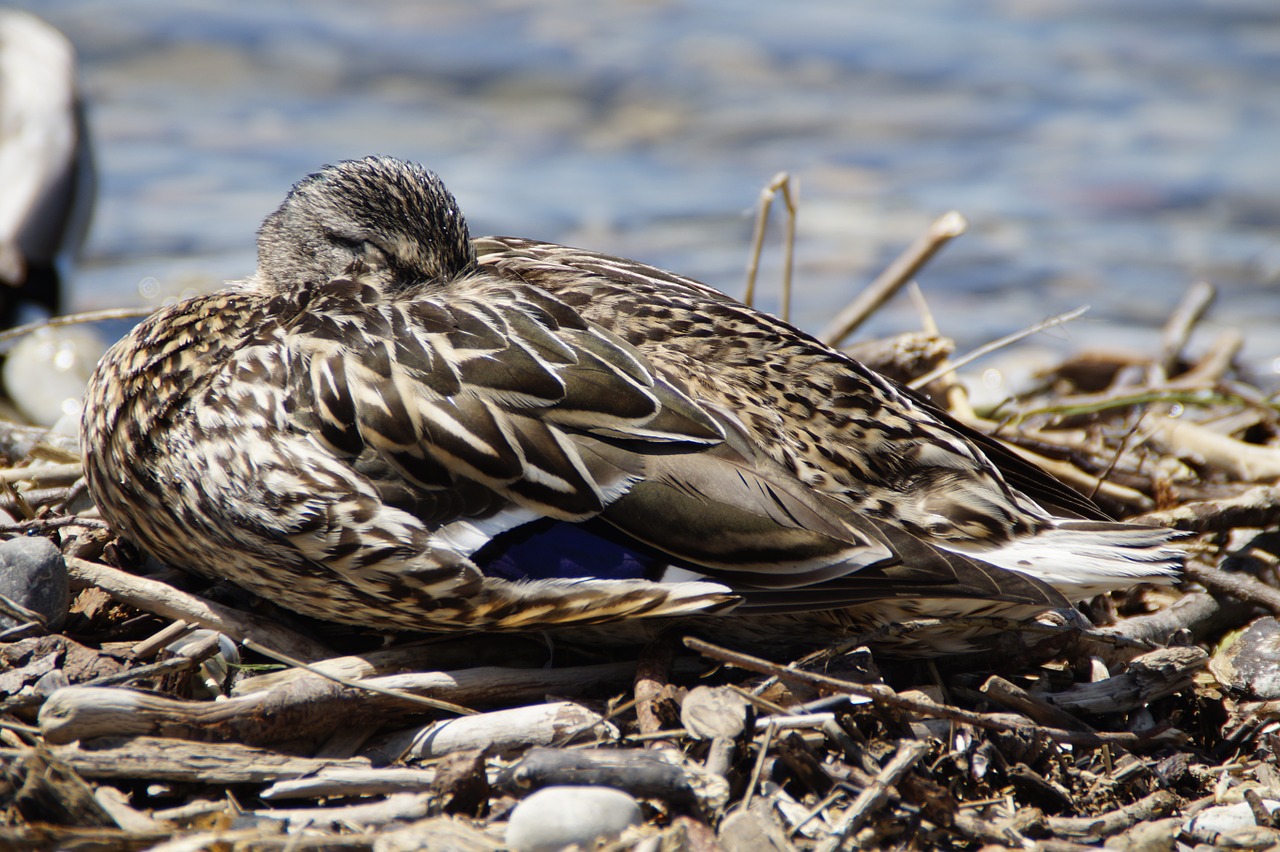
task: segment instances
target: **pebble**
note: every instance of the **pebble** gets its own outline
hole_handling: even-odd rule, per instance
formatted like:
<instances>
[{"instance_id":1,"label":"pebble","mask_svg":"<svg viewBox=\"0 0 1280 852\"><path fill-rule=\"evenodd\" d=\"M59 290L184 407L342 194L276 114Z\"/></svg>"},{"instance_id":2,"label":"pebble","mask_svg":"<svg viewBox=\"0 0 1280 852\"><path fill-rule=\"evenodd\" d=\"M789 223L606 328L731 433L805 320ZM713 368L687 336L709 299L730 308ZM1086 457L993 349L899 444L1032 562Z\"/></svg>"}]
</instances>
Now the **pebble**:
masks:
<instances>
[{"instance_id":1,"label":"pebble","mask_svg":"<svg viewBox=\"0 0 1280 852\"><path fill-rule=\"evenodd\" d=\"M796 848L787 838L786 833L767 804L761 808L758 800L748 809L735 811L725 817L720 826L718 839L726 852L791 852Z\"/></svg>"},{"instance_id":2,"label":"pebble","mask_svg":"<svg viewBox=\"0 0 1280 852\"><path fill-rule=\"evenodd\" d=\"M555 852L573 843L589 849L599 839L615 839L628 827L643 822L639 803L627 793L613 788L578 786L545 787L525 799L512 811L506 834L506 843L515 852Z\"/></svg>"},{"instance_id":3,"label":"pebble","mask_svg":"<svg viewBox=\"0 0 1280 852\"><path fill-rule=\"evenodd\" d=\"M59 630L65 620L70 604L69 578L62 553L50 540L42 537L25 536L12 539L0 543L0 594L20 605L43 616L50 631ZM7 630L26 622L0 612L0 630Z\"/></svg>"}]
</instances>

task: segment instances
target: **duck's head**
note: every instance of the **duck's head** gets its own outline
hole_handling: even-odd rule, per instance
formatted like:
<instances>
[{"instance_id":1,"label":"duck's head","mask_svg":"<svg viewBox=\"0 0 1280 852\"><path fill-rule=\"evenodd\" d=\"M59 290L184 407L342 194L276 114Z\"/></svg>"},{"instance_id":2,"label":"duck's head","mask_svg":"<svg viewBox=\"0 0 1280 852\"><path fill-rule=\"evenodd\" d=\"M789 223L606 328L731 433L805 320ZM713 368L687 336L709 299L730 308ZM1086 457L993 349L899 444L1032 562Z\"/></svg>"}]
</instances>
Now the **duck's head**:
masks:
<instances>
[{"instance_id":1,"label":"duck's head","mask_svg":"<svg viewBox=\"0 0 1280 852\"><path fill-rule=\"evenodd\" d=\"M419 283L456 277L476 263L467 226L454 198L434 173L413 163L389 157L373 156L329 166L295 184L282 205L265 220L258 234L258 280L262 286L288 291L343 275L358 261L374 284L390 293Z\"/></svg>"}]
</instances>

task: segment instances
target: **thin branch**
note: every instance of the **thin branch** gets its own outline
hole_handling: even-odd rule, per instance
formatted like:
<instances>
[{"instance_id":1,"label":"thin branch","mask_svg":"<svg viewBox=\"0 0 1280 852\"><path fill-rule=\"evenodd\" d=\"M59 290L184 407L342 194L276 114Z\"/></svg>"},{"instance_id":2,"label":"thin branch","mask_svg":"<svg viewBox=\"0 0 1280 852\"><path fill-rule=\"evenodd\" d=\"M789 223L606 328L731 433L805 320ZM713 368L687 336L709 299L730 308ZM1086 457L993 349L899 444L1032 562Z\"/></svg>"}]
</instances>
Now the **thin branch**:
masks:
<instances>
[{"instance_id":1,"label":"thin branch","mask_svg":"<svg viewBox=\"0 0 1280 852\"><path fill-rule=\"evenodd\" d=\"M270 649L248 638L242 638L241 642L246 648L269 658L293 667L301 669L349 688L369 691L435 709L460 715L477 715L478 711L449 702L380 686L367 681L351 679L329 672L283 653Z\"/></svg>"},{"instance_id":2,"label":"thin branch","mask_svg":"<svg viewBox=\"0 0 1280 852\"><path fill-rule=\"evenodd\" d=\"M0 332L0 351L9 342L43 328L53 328L113 320L141 318L148 316L157 309L153 306L107 309L52 317L8 329Z\"/></svg>"},{"instance_id":3,"label":"thin branch","mask_svg":"<svg viewBox=\"0 0 1280 852\"><path fill-rule=\"evenodd\" d=\"M745 669L784 680L805 683L868 698L876 703L925 716L959 722L987 730L1041 734L1057 742L1089 747L1109 745L1127 748L1139 747L1155 738L1126 732L1089 732L1069 731L967 710L922 699L904 697L884 684L859 684L815 673L790 668L711 644L693 637L685 637L685 645L697 653Z\"/></svg>"},{"instance_id":4,"label":"thin branch","mask_svg":"<svg viewBox=\"0 0 1280 852\"><path fill-rule=\"evenodd\" d=\"M787 211L784 241L784 266L781 302L781 319L789 322L792 291L796 221L798 208L793 194L791 177L785 172L778 172L761 191L751 250L747 270L747 282L743 302L749 306L754 305L755 289L767 223L774 199L780 193Z\"/></svg>"},{"instance_id":5,"label":"thin branch","mask_svg":"<svg viewBox=\"0 0 1280 852\"><path fill-rule=\"evenodd\" d=\"M818 336L820 340L832 346L838 346L877 309L913 277L948 242L964 233L968 224L960 213L952 211L942 215L868 286L854 298Z\"/></svg>"},{"instance_id":6,"label":"thin branch","mask_svg":"<svg viewBox=\"0 0 1280 852\"><path fill-rule=\"evenodd\" d=\"M936 369L910 382L908 386L914 389L918 389L943 376L1003 347L1019 341L1036 333L1061 325L1078 318L1090 309L1087 305L1052 317L1027 328L983 345L959 358L949 361Z\"/></svg>"}]
</instances>

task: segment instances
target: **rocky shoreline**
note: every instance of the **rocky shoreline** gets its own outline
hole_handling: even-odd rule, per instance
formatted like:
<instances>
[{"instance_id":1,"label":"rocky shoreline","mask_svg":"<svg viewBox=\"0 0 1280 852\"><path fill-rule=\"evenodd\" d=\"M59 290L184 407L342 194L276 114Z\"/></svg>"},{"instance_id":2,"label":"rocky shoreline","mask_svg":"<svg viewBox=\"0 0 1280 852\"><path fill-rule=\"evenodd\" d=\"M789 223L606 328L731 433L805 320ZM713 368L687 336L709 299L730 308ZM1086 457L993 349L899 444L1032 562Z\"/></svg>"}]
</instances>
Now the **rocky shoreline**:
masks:
<instances>
[{"instance_id":1,"label":"rocky shoreline","mask_svg":"<svg viewBox=\"0 0 1280 852\"><path fill-rule=\"evenodd\" d=\"M908 664L876 656L874 634L795 660L768 660L676 633L646 647L618 653L538 635L409 637L342 631L284 613L231 587L200 581L147 560L105 528L86 499L74 440L17 424L0 427L5 538L0 555L7 579L0 637L0 750L7 815L0 836L4 848L251 849L549 849L602 835L611 849L1038 848L1267 848L1280 842L1269 815L1280 803L1274 711L1280 692L1275 640L1279 610L1280 414L1271 396L1233 366L1240 340L1227 334L1190 359L1186 345L1209 301L1198 286L1169 318L1160 351L1141 355L1080 352L1045 372L1034 387L990 411L974 411L949 367L952 346L934 330L855 346L858 356L903 382L921 384L933 398L1090 496L1117 517L1185 529L1191 560L1181 587L1144 589L1088 603L1095 630L1051 624L1005 625L999 656Z\"/></svg>"}]
</instances>

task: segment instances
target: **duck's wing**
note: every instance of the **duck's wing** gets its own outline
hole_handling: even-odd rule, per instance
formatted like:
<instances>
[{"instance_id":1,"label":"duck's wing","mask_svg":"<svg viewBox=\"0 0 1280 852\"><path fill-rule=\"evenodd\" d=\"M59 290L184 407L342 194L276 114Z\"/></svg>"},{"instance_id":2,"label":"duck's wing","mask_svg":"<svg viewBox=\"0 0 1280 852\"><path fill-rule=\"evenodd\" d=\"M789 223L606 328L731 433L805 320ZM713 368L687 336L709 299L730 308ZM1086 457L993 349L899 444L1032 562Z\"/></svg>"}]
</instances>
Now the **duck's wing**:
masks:
<instances>
[{"instance_id":1,"label":"duck's wing","mask_svg":"<svg viewBox=\"0 0 1280 852\"><path fill-rule=\"evenodd\" d=\"M970 597L1061 605L1061 596L969 557L941 552L901 533L883 528L813 490L755 448L732 415L689 398L654 373L636 350L538 289L479 276L435 297L429 290L390 302L355 278L330 281L288 324L288 338L297 358L298 396L311 401L300 423L332 454L372 477L383 495L401 491L400 503L426 521L431 547L484 567L488 553L508 537L529 536L532 525L602 523L705 581L684 583L708 608L723 607L728 589L742 590L763 605L796 608L834 608L853 601L908 595ZM595 595L597 613L622 600L629 614L658 615L688 610L687 598L677 606L649 605L639 593L648 587L665 599L682 583L663 583L661 576L616 576L604 565L570 577L505 575L552 624L568 611L547 604L559 593L567 603ZM494 582L489 584L485 612L497 611ZM600 619L578 607L573 619ZM529 622L529 617L508 607L509 618Z\"/></svg>"},{"instance_id":2,"label":"duck's wing","mask_svg":"<svg viewBox=\"0 0 1280 852\"><path fill-rule=\"evenodd\" d=\"M532 512L565 520L582 520L599 512L626 476L615 471L594 473L567 436L572 432L659 444L709 445L721 441L720 429L693 401L653 376L627 344L582 320L575 312L533 287L461 288L445 298L422 297L387 301L355 279L338 279L319 289L307 308L291 320L289 340L298 357L302 396L311 400L316 438L333 452L353 459L370 449L409 485L427 493L479 485Z\"/></svg>"},{"instance_id":3,"label":"duck's wing","mask_svg":"<svg viewBox=\"0 0 1280 852\"><path fill-rule=\"evenodd\" d=\"M479 261L537 285L562 273L556 270L567 268L635 288L659 287L699 299L736 304L732 298L703 283L639 262L581 249L514 237L484 237L473 240ZM1000 473L1011 487L1043 508L1062 517L1104 521L1111 518L1089 499L1014 452L998 440L963 423L934 404L926 396L878 374L876 379L891 387L948 431L977 448ZM820 349L851 364L856 363L851 357L831 349L802 331L775 320L779 327L787 328L789 345ZM859 364L853 376L859 379L867 370Z\"/></svg>"},{"instance_id":4,"label":"duck's wing","mask_svg":"<svg viewBox=\"0 0 1280 852\"><path fill-rule=\"evenodd\" d=\"M649 454L644 461L646 475L599 516L629 536L672 556L677 564L728 585L745 600L744 610L788 611L837 608L870 601L909 598L975 599L1048 608L1068 606L1068 601L1048 584L967 555L938 548L904 531L851 510L847 504L807 486L753 445L740 423L730 413L713 409L727 440L695 455ZM628 451L597 443L587 451L613 457Z\"/></svg>"}]
</instances>

